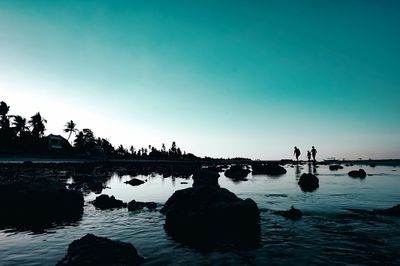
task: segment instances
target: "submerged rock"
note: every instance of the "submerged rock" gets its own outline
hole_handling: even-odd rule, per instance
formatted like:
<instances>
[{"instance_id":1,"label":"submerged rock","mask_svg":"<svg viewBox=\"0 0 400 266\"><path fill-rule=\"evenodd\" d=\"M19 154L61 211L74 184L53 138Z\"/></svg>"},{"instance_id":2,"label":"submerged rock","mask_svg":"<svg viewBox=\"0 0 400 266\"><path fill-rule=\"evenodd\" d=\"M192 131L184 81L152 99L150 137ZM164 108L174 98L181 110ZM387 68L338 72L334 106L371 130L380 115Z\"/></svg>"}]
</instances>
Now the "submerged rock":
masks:
<instances>
[{"instance_id":1,"label":"submerged rock","mask_svg":"<svg viewBox=\"0 0 400 266\"><path fill-rule=\"evenodd\" d=\"M365 178L366 176L366 172L362 169L358 169L360 170L353 170L348 173L349 176L355 178Z\"/></svg>"},{"instance_id":2,"label":"submerged rock","mask_svg":"<svg viewBox=\"0 0 400 266\"><path fill-rule=\"evenodd\" d=\"M110 197L110 196L103 194L99 196L93 201L93 205L97 208L102 209L107 209L120 208L127 207L127 204L125 203L121 200L115 199L114 195Z\"/></svg>"},{"instance_id":3,"label":"submerged rock","mask_svg":"<svg viewBox=\"0 0 400 266\"><path fill-rule=\"evenodd\" d=\"M303 191L306 192L312 192L319 188L319 180L315 175L307 173L303 173L300 177L300 179L298 183Z\"/></svg>"},{"instance_id":4,"label":"submerged rock","mask_svg":"<svg viewBox=\"0 0 400 266\"><path fill-rule=\"evenodd\" d=\"M7 226L37 230L41 230L48 227L51 227L53 223L77 222L81 217L83 212L84 200L82 192L73 190L66 189L65 185L59 181L50 178L36 177L23 177L20 179L10 179L0 183L0 214L1 212L0 226Z\"/></svg>"},{"instance_id":5,"label":"submerged rock","mask_svg":"<svg viewBox=\"0 0 400 266\"><path fill-rule=\"evenodd\" d=\"M104 265L102 266L115 265L127 265L131 266L138 265L145 260L139 255L136 249L132 244L118 241L114 241L107 238L96 236L92 234L88 234L78 240L74 240L68 247L67 255L55 265L60 266L79 266L77 265L93 266Z\"/></svg>"},{"instance_id":6,"label":"submerged rock","mask_svg":"<svg viewBox=\"0 0 400 266\"><path fill-rule=\"evenodd\" d=\"M132 201L128 203L128 211L134 211L143 209L145 207L151 210L153 210L157 208L157 204L154 202L141 202L133 200Z\"/></svg>"},{"instance_id":7,"label":"submerged rock","mask_svg":"<svg viewBox=\"0 0 400 266\"><path fill-rule=\"evenodd\" d=\"M329 169L333 171L335 171L339 169L343 169L343 166L336 164L332 164L334 165L329 165Z\"/></svg>"},{"instance_id":8,"label":"submerged rock","mask_svg":"<svg viewBox=\"0 0 400 266\"><path fill-rule=\"evenodd\" d=\"M136 178L132 178L131 180L124 182L127 184L129 184L133 186L137 186L142 184L145 183L145 182L141 180Z\"/></svg>"},{"instance_id":9,"label":"submerged rock","mask_svg":"<svg viewBox=\"0 0 400 266\"><path fill-rule=\"evenodd\" d=\"M287 172L286 169L278 164L274 163L263 164L259 163L253 163L252 166L252 171L253 175L258 175L262 174L274 176L277 176L285 174Z\"/></svg>"},{"instance_id":10,"label":"submerged rock","mask_svg":"<svg viewBox=\"0 0 400 266\"><path fill-rule=\"evenodd\" d=\"M375 214L376 214L388 216L400 217L400 204L399 204L395 206L387 209L380 210L376 210L372 211L374 215Z\"/></svg>"},{"instance_id":11,"label":"submerged rock","mask_svg":"<svg viewBox=\"0 0 400 266\"><path fill-rule=\"evenodd\" d=\"M195 173L194 172L193 179L193 187L208 186L214 186L219 187L218 183L219 173L215 170L207 168L208 169L201 169Z\"/></svg>"},{"instance_id":12,"label":"submerged rock","mask_svg":"<svg viewBox=\"0 0 400 266\"><path fill-rule=\"evenodd\" d=\"M297 220L301 218L303 214L301 210L297 209L292 206L291 207L289 210L285 211L277 211L274 213L282 216L288 219Z\"/></svg>"},{"instance_id":13,"label":"submerged rock","mask_svg":"<svg viewBox=\"0 0 400 266\"><path fill-rule=\"evenodd\" d=\"M225 171L225 176L232 179L239 180L245 180L248 175L251 171L249 169L245 168L243 168L243 166L238 165L234 165L229 168L229 169Z\"/></svg>"}]
</instances>

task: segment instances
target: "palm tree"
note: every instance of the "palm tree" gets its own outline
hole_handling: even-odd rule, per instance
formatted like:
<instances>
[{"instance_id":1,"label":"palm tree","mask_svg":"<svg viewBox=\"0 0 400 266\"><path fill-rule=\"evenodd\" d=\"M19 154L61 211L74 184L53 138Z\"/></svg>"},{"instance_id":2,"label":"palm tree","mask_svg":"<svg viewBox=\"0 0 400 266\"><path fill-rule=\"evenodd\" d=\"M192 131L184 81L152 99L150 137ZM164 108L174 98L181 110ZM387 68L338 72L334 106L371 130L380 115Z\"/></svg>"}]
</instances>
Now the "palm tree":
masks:
<instances>
[{"instance_id":1,"label":"palm tree","mask_svg":"<svg viewBox=\"0 0 400 266\"><path fill-rule=\"evenodd\" d=\"M10 108L4 101L1 101L0 104L0 127L4 129L7 128L9 128L9 120L7 114Z\"/></svg>"},{"instance_id":2,"label":"palm tree","mask_svg":"<svg viewBox=\"0 0 400 266\"><path fill-rule=\"evenodd\" d=\"M70 138L72 133L75 133L75 136L77 131L78 133L78 129L76 127L75 121L74 123L72 119L71 121L67 122L65 126L64 132L69 133L68 140L68 142Z\"/></svg>"},{"instance_id":3,"label":"palm tree","mask_svg":"<svg viewBox=\"0 0 400 266\"><path fill-rule=\"evenodd\" d=\"M46 122L48 121L41 117L40 113L39 112L30 118L32 119L28 121L31 125L32 129L32 135L38 138L44 135L45 127L44 123L48 123Z\"/></svg>"},{"instance_id":4,"label":"palm tree","mask_svg":"<svg viewBox=\"0 0 400 266\"><path fill-rule=\"evenodd\" d=\"M13 120L12 124L14 127L15 132L21 136L28 128L27 124L26 119L21 116L17 115L15 115L14 117L13 115L14 121Z\"/></svg>"}]
</instances>

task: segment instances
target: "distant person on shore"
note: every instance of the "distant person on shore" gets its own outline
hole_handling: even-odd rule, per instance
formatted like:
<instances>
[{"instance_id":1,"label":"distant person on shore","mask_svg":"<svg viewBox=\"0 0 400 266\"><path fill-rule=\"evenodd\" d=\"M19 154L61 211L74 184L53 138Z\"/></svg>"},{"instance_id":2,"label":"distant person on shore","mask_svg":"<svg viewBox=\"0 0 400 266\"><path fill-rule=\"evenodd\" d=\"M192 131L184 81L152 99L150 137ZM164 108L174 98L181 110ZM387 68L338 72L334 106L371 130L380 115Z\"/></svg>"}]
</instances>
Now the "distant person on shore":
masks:
<instances>
[{"instance_id":1,"label":"distant person on shore","mask_svg":"<svg viewBox=\"0 0 400 266\"><path fill-rule=\"evenodd\" d=\"M311 160L311 152L309 151L307 151L307 157L309 163Z\"/></svg>"},{"instance_id":2,"label":"distant person on shore","mask_svg":"<svg viewBox=\"0 0 400 266\"><path fill-rule=\"evenodd\" d=\"M298 159L301 153L299 149L295 146L294 149L294 154L296 157L297 162L300 160Z\"/></svg>"},{"instance_id":3,"label":"distant person on shore","mask_svg":"<svg viewBox=\"0 0 400 266\"><path fill-rule=\"evenodd\" d=\"M317 151L314 146L312 146L311 153L312 153L313 161L316 162L316 155Z\"/></svg>"}]
</instances>

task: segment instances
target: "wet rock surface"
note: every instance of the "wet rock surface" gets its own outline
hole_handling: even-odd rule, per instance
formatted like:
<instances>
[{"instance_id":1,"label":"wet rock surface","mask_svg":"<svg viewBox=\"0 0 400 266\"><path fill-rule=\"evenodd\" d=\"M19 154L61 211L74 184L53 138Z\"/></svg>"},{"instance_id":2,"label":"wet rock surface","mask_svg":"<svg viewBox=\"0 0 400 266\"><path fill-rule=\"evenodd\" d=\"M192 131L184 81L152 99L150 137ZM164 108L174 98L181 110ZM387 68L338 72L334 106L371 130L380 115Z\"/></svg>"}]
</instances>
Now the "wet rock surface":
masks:
<instances>
[{"instance_id":1,"label":"wet rock surface","mask_svg":"<svg viewBox=\"0 0 400 266\"><path fill-rule=\"evenodd\" d=\"M166 231L175 239L190 245L200 246L209 248L220 245L247 246L255 245L259 242L260 224L259 226L260 217L259 210L256 203L250 199L240 199L233 193L226 189L216 186L204 185L200 185L195 187L176 191L167 201L161 211L166 216L165 225Z\"/></svg>"},{"instance_id":2,"label":"wet rock surface","mask_svg":"<svg viewBox=\"0 0 400 266\"><path fill-rule=\"evenodd\" d=\"M349 172L348 173L349 176L355 178L365 178L367 174L366 173L363 169L358 169L360 170L353 170Z\"/></svg>"},{"instance_id":3,"label":"wet rock surface","mask_svg":"<svg viewBox=\"0 0 400 266\"><path fill-rule=\"evenodd\" d=\"M295 220L301 219L303 215L302 211L291 206L292 207L288 210L284 211L275 211L274 213L282 216L288 219Z\"/></svg>"},{"instance_id":4,"label":"wet rock surface","mask_svg":"<svg viewBox=\"0 0 400 266\"><path fill-rule=\"evenodd\" d=\"M69 245L67 255L55 265L60 266L82 266L80 265L95 266L121 265L131 266L138 265L145 260L139 255L136 249L132 244L118 241L114 241L107 238L96 236L92 234L88 234L77 240L75 240Z\"/></svg>"},{"instance_id":5,"label":"wet rock surface","mask_svg":"<svg viewBox=\"0 0 400 266\"><path fill-rule=\"evenodd\" d=\"M145 183L145 182L141 180L136 178L134 178L130 179L131 180L125 182L125 183L133 186L137 186Z\"/></svg>"},{"instance_id":6,"label":"wet rock surface","mask_svg":"<svg viewBox=\"0 0 400 266\"><path fill-rule=\"evenodd\" d=\"M237 180L246 180L246 178L251 171L245 167L240 165L232 165L229 169L225 171L225 176L232 179Z\"/></svg>"},{"instance_id":7,"label":"wet rock surface","mask_svg":"<svg viewBox=\"0 0 400 266\"><path fill-rule=\"evenodd\" d=\"M255 175L264 175L262 174L273 176L279 176L284 174L287 172L285 168L276 163L269 163L265 164L259 163L253 163L252 166L252 174Z\"/></svg>"},{"instance_id":8,"label":"wet rock surface","mask_svg":"<svg viewBox=\"0 0 400 266\"><path fill-rule=\"evenodd\" d=\"M128 206L128 211L135 211L140 210L146 207L147 209L151 210L155 210L157 208L157 204L154 202L141 202L133 200L129 202L127 206Z\"/></svg>"},{"instance_id":9,"label":"wet rock surface","mask_svg":"<svg viewBox=\"0 0 400 266\"><path fill-rule=\"evenodd\" d=\"M103 194L99 196L93 201L93 204L96 208L104 210L107 209L122 208L127 207L127 204L125 203L121 200L115 199L115 197L114 196L110 196Z\"/></svg>"},{"instance_id":10,"label":"wet rock surface","mask_svg":"<svg viewBox=\"0 0 400 266\"><path fill-rule=\"evenodd\" d=\"M9 226L24 229L39 231L52 226L54 223L57 224L71 223L80 220L83 212L84 198L81 192L67 189L61 181L49 177L21 176L16 178L6 179L2 178L0 184L0 214L1 212L0 226L5 228Z\"/></svg>"},{"instance_id":11,"label":"wet rock surface","mask_svg":"<svg viewBox=\"0 0 400 266\"><path fill-rule=\"evenodd\" d=\"M302 190L302 191L307 192L312 192L319 188L319 180L315 175L307 173L303 173L300 177L299 181L298 183Z\"/></svg>"}]
</instances>

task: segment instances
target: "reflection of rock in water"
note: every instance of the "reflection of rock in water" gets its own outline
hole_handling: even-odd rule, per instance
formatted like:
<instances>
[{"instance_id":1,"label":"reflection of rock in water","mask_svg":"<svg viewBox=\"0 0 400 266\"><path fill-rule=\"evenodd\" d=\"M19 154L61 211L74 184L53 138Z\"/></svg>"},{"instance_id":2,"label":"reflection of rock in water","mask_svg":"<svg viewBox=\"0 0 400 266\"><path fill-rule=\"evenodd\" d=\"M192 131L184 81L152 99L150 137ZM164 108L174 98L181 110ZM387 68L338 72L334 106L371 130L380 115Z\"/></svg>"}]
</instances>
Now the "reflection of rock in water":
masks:
<instances>
[{"instance_id":1,"label":"reflection of rock in water","mask_svg":"<svg viewBox=\"0 0 400 266\"><path fill-rule=\"evenodd\" d=\"M166 215L165 226L166 231L175 239L187 244L206 248L222 245L229 245L237 247L246 247L255 245L259 242L260 227L259 223L260 219L259 211L256 203L250 199L243 200L239 198L233 193L223 188L214 185L208 179L203 185L198 177L194 187L176 191L167 201L161 211Z\"/></svg>"},{"instance_id":2,"label":"reflection of rock in water","mask_svg":"<svg viewBox=\"0 0 400 266\"><path fill-rule=\"evenodd\" d=\"M77 240L75 240L69 245L67 255L55 265L60 266L72 266L83 265L87 266L110 265L138 265L144 260L138 253L135 247L131 244L118 241L114 241L107 238L95 236L96 235L88 234Z\"/></svg>"},{"instance_id":3,"label":"reflection of rock in water","mask_svg":"<svg viewBox=\"0 0 400 266\"><path fill-rule=\"evenodd\" d=\"M312 192L319 188L319 180L315 175L306 173L303 173L300 178L299 182L298 183L302 190L302 191L307 192Z\"/></svg>"},{"instance_id":4,"label":"reflection of rock in water","mask_svg":"<svg viewBox=\"0 0 400 266\"><path fill-rule=\"evenodd\" d=\"M18 229L40 231L58 224L72 223L77 222L81 218L83 211L84 199L82 193L78 191L70 190L66 189L64 185L59 181L44 177L23 177L23 178L1 182L0 187L0 211L2 215L0 222L0 226L13 227Z\"/></svg>"}]
</instances>

